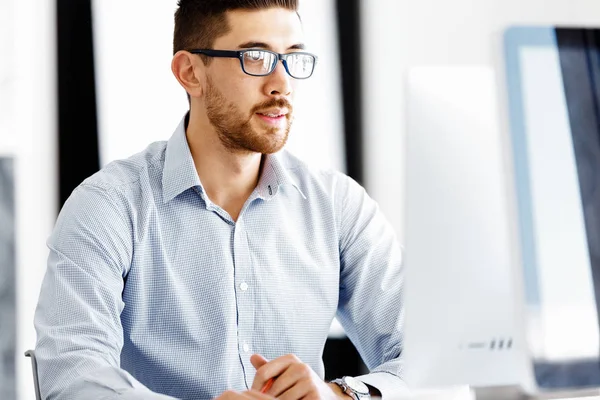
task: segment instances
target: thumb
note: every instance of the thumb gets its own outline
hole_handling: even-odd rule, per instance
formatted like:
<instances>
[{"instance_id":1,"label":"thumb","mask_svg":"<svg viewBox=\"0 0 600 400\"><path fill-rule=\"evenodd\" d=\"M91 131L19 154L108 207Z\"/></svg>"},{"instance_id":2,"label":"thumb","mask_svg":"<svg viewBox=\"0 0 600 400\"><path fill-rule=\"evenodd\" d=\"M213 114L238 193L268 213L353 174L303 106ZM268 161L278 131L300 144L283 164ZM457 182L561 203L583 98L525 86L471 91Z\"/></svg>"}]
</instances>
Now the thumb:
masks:
<instances>
[{"instance_id":1,"label":"thumb","mask_svg":"<svg viewBox=\"0 0 600 400\"><path fill-rule=\"evenodd\" d=\"M259 354L253 354L250 359L251 362L255 369L257 370L264 365L269 362L266 358Z\"/></svg>"}]
</instances>

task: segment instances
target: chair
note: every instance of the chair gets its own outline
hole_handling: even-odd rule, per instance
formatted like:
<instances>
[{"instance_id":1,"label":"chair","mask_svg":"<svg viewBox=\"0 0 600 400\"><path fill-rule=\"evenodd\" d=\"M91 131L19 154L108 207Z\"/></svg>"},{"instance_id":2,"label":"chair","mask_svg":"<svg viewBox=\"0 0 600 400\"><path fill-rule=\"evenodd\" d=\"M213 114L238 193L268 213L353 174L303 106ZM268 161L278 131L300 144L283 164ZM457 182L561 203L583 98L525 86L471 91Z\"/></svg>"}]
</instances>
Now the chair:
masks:
<instances>
[{"instance_id":1,"label":"chair","mask_svg":"<svg viewBox=\"0 0 600 400\"><path fill-rule=\"evenodd\" d=\"M40 393L38 377L37 365L37 361L35 355L35 351L33 350L29 350L25 352L25 356L31 358L33 376L36 399L37 400L42 400L41 393Z\"/></svg>"}]
</instances>

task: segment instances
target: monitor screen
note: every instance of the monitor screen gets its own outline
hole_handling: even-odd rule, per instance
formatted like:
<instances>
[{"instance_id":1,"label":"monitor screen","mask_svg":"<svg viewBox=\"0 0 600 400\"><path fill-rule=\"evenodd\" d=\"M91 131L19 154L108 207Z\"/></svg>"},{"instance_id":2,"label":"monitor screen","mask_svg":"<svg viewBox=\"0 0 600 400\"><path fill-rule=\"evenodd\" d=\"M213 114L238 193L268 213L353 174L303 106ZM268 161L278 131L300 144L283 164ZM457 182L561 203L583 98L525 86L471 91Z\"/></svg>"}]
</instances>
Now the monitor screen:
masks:
<instances>
[{"instance_id":1,"label":"monitor screen","mask_svg":"<svg viewBox=\"0 0 600 400\"><path fill-rule=\"evenodd\" d=\"M14 163L12 157L0 156L0 320L3 326L0 330L0 399L15 399L16 394L15 379L16 375L15 352L17 335L16 326L16 292L15 287L17 268L16 269L15 205Z\"/></svg>"},{"instance_id":2,"label":"monitor screen","mask_svg":"<svg viewBox=\"0 0 600 400\"><path fill-rule=\"evenodd\" d=\"M533 361L534 376L540 389L598 387L600 383L598 304L600 285L600 73L600 30L592 29L541 27L515 27L506 31L505 42L509 108L518 211L520 245L525 292L527 338Z\"/></svg>"}]
</instances>

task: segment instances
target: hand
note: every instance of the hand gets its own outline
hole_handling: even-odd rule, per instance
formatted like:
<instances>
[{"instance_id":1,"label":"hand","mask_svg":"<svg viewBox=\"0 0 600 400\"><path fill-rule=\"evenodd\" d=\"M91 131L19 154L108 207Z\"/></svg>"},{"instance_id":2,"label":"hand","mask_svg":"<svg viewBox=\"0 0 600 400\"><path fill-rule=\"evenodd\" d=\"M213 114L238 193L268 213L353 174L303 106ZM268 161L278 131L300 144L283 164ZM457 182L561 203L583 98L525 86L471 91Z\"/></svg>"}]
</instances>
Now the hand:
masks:
<instances>
[{"instance_id":1,"label":"hand","mask_svg":"<svg viewBox=\"0 0 600 400\"><path fill-rule=\"evenodd\" d=\"M274 360L269 361L260 355L255 354L250 358L251 362L257 371L252 385L252 389L258 391L262 389L269 379L275 378L273 385L266 393L281 400L296 400L300 399L309 400L336 400L340 398L348 399L348 397L340 391L335 392L333 387L323 381L319 377L308 365L303 363L299 358L292 354L280 357Z\"/></svg>"},{"instance_id":2,"label":"hand","mask_svg":"<svg viewBox=\"0 0 600 400\"><path fill-rule=\"evenodd\" d=\"M225 392L214 400L271 400L275 398L266 394L263 394L259 392L251 390L252 391L239 392L229 390Z\"/></svg>"}]
</instances>

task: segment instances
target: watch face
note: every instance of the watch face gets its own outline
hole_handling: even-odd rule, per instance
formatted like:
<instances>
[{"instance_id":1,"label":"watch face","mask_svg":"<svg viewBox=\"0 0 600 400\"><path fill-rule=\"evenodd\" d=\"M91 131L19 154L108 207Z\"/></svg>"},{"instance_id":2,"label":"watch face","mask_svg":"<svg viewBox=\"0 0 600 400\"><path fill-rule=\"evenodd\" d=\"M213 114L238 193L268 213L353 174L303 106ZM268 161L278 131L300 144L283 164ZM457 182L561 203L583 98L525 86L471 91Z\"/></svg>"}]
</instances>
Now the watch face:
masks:
<instances>
[{"instance_id":1,"label":"watch face","mask_svg":"<svg viewBox=\"0 0 600 400\"><path fill-rule=\"evenodd\" d=\"M345 384L352 390L360 394L369 394L369 390L367 386L362 382L352 377L344 377L343 379Z\"/></svg>"}]
</instances>

